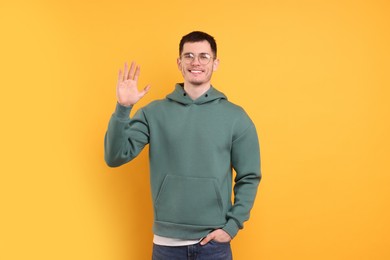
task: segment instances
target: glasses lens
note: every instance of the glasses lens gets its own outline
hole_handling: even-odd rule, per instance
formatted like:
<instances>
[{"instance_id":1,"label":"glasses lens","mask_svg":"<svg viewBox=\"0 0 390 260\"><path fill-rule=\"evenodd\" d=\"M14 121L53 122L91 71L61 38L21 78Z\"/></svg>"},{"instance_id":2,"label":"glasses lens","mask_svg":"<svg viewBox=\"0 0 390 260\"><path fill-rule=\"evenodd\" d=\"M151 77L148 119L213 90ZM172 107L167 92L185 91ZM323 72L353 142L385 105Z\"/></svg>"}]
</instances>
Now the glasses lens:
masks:
<instances>
[{"instance_id":1,"label":"glasses lens","mask_svg":"<svg viewBox=\"0 0 390 260\"><path fill-rule=\"evenodd\" d=\"M199 62L204 65L208 64L209 63L211 58L209 54L205 53L201 53L200 55L199 53Z\"/></svg>"},{"instance_id":2,"label":"glasses lens","mask_svg":"<svg viewBox=\"0 0 390 260\"><path fill-rule=\"evenodd\" d=\"M194 54L190 53L186 53L182 55L182 57L183 61L187 64L189 64L193 61L195 57Z\"/></svg>"}]
</instances>

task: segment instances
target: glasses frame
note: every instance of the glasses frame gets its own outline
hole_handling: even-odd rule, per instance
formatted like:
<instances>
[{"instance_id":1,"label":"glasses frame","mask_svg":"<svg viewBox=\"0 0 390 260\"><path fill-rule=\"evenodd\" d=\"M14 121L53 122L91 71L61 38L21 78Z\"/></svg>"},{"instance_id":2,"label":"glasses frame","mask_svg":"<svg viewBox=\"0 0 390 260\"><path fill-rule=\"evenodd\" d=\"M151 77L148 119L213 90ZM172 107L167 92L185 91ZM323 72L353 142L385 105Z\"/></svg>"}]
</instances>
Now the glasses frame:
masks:
<instances>
[{"instance_id":1,"label":"glasses frame","mask_svg":"<svg viewBox=\"0 0 390 260\"><path fill-rule=\"evenodd\" d=\"M186 53L183 53L180 57L181 61L188 65L189 64L191 64L196 58L201 65L205 65L209 64L211 60L215 60L215 57L214 57L208 53L202 53L196 54L190 52ZM209 57L209 59L207 63L205 63L201 62L200 57L202 55L208 55ZM187 55L191 55L194 56L190 59L192 60L186 60L183 58Z\"/></svg>"}]
</instances>

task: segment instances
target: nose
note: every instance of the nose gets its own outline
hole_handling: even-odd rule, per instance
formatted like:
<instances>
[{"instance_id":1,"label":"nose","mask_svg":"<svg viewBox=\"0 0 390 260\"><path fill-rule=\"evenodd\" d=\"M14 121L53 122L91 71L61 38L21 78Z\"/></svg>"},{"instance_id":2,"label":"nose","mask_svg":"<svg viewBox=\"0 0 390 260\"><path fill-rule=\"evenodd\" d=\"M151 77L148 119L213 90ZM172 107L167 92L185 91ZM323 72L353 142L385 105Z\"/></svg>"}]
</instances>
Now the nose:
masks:
<instances>
[{"instance_id":1,"label":"nose","mask_svg":"<svg viewBox=\"0 0 390 260\"><path fill-rule=\"evenodd\" d=\"M194 57L191 62L191 65L199 65L200 64L199 59L199 55L194 55Z\"/></svg>"}]
</instances>

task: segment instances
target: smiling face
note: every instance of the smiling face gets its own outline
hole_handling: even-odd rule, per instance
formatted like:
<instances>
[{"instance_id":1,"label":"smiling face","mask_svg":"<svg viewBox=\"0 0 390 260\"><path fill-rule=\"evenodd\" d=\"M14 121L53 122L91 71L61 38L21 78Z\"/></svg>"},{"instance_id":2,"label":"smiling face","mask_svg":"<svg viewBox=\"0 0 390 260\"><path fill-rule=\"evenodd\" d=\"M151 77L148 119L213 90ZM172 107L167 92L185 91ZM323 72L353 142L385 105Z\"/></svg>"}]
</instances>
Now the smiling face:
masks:
<instances>
[{"instance_id":1,"label":"smiling face","mask_svg":"<svg viewBox=\"0 0 390 260\"><path fill-rule=\"evenodd\" d=\"M209 86L213 71L217 69L219 63L219 59L214 59L214 55L210 46L209 42L205 40L206 41L194 42L188 42L183 45L183 50L180 57L177 61L178 67L181 72L183 76L185 85L189 85L194 87L201 86ZM202 55L209 54L212 58L208 64L203 64L198 60L203 59L198 55ZM186 62L187 58L186 60L183 56L188 54L192 54L196 57L190 62Z\"/></svg>"}]
</instances>

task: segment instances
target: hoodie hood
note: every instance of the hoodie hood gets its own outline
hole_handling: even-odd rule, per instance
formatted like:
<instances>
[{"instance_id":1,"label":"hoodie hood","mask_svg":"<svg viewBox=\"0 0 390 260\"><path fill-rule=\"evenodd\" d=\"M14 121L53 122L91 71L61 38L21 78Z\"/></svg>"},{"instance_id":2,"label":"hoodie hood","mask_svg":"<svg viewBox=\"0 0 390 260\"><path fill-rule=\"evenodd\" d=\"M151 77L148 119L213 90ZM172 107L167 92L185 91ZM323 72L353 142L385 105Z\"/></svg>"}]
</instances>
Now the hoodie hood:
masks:
<instances>
[{"instance_id":1,"label":"hoodie hood","mask_svg":"<svg viewBox=\"0 0 390 260\"><path fill-rule=\"evenodd\" d=\"M179 83L175 85L175 90L167 96L167 99L177 102L181 104L186 105L195 104L200 105L211 102L215 100L223 99L227 100L227 98L224 94L213 87L213 86L201 96L195 100L192 100L185 91L184 89L184 85L183 83Z\"/></svg>"}]
</instances>

